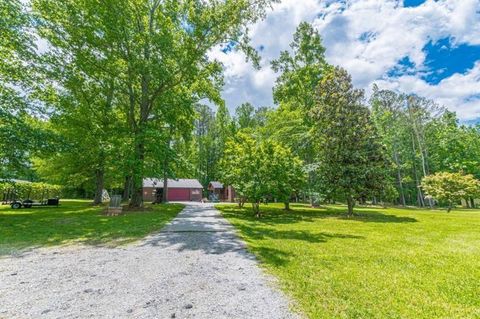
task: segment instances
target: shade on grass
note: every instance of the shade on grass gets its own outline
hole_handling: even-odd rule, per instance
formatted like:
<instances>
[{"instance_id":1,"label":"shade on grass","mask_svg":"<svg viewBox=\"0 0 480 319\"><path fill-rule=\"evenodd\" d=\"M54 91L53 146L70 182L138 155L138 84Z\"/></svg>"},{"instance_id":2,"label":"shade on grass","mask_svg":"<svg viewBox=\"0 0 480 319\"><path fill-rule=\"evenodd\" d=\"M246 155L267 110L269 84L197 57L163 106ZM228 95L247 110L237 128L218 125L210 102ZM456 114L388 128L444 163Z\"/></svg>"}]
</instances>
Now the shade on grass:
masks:
<instances>
[{"instance_id":1,"label":"shade on grass","mask_svg":"<svg viewBox=\"0 0 480 319\"><path fill-rule=\"evenodd\" d=\"M152 232L160 229L183 209L183 205L173 204L152 206L152 210L143 212L132 212L118 216L105 216L101 214L102 208L93 206L87 201L77 201L62 200L60 207L36 207L29 209L22 209L14 210L7 206L0 206L0 255L13 253L21 249L64 244L74 242L93 245L102 244L116 245L134 241L143 237Z\"/></svg>"},{"instance_id":2,"label":"shade on grass","mask_svg":"<svg viewBox=\"0 0 480 319\"><path fill-rule=\"evenodd\" d=\"M263 206L264 217L256 220L249 209L240 209L235 206L218 205L226 218L234 224L252 252L261 260L264 267L278 278L285 291L293 297L299 309L312 318L480 318L480 211L465 210L452 212L388 208L390 209L370 208L358 209L359 216L348 218L344 215L345 208L338 206L320 209L313 209L298 205L294 205L294 211L286 212L276 205Z\"/></svg>"}]
</instances>

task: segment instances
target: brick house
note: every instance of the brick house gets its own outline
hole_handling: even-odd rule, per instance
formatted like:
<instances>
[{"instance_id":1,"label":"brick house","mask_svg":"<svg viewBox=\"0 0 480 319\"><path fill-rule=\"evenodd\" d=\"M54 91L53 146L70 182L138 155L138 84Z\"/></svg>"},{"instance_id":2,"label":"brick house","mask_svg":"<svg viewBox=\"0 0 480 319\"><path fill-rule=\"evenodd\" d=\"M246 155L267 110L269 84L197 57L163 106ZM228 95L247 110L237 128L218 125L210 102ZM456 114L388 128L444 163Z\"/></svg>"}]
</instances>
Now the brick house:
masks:
<instances>
[{"instance_id":1,"label":"brick house","mask_svg":"<svg viewBox=\"0 0 480 319\"><path fill-rule=\"evenodd\" d=\"M217 200L223 201L234 202L235 200L235 192L232 186L228 186L226 187L221 183L217 181L211 181L209 184L207 190L208 188L209 195L214 195L219 199Z\"/></svg>"},{"instance_id":2,"label":"brick house","mask_svg":"<svg viewBox=\"0 0 480 319\"><path fill-rule=\"evenodd\" d=\"M201 201L202 199L203 187L197 179L168 179L167 184L168 189L167 196L167 201ZM164 195L163 188L163 179L149 178L143 179L143 199L146 201L157 202L161 202Z\"/></svg>"}]
</instances>

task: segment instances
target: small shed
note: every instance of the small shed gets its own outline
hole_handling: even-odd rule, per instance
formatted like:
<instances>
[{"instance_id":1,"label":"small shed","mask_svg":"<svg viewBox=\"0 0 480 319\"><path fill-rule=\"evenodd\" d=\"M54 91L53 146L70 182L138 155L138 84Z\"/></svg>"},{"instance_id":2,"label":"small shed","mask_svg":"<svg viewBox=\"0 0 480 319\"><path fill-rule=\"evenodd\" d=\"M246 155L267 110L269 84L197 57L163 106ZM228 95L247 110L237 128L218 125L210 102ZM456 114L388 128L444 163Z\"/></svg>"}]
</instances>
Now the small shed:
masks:
<instances>
[{"instance_id":1,"label":"small shed","mask_svg":"<svg viewBox=\"0 0 480 319\"><path fill-rule=\"evenodd\" d=\"M221 183L222 182L215 181L211 181L208 186L208 189L209 195L214 195L218 200L223 201L234 202L235 198L235 194L234 190L232 186L226 186Z\"/></svg>"},{"instance_id":2,"label":"small shed","mask_svg":"<svg viewBox=\"0 0 480 319\"><path fill-rule=\"evenodd\" d=\"M167 179L167 201L201 201L202 197L203 187L197 179ZM164 184L163 179L149 178L143 179L143 197L145 201L161 202L165 193L163 188Z\"/></svg>"}]
</instances>

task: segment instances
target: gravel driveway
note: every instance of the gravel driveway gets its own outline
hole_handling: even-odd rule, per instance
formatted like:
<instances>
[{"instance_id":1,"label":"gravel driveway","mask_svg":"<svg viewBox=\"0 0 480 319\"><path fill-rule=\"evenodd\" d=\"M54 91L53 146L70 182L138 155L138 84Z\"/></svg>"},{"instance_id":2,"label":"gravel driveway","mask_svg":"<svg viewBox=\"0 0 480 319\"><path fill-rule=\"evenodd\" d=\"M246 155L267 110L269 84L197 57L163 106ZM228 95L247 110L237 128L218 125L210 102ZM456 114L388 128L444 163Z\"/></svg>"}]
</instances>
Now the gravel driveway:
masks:
<instances>
[{"instance_id":1,"label":"gravel driveway","mask_svg":"<svg viewBox=\"0 0 480 319\"><path fill-rule=\"evenodd\" d=\"M189 204L180 214L160 232L136 244L114 248L83 246L72 246L33 250L17 257L4 257L0 259L0 318L213 318L299 318L288 310L288 300L275 288L273 281L260 270L254 257L245 250L244 245L234 233L231 225L210 204Z\"/></svg>"}]
</instances>

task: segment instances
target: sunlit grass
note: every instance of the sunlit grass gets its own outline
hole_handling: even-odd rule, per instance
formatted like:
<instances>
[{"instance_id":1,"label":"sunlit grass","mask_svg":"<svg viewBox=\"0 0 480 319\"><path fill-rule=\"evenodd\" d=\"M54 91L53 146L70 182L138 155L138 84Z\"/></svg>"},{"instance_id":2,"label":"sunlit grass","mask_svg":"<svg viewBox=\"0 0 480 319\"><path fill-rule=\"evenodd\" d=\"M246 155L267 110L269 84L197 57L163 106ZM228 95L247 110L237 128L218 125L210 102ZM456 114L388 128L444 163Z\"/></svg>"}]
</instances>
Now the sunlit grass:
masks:
<instances>
[{"instance_id":1,"label":"sunlit grass","mask_svg":"<svg viewBox=\"0 0 480 319\"><path fill-rule=\"evenodd\" d=\"M453 212L390 208L361 208L356 210L358 217L346 218L344 206L334 206L315 210L301 205L293 205L293 212L285 212L280 205L275 204L261 207L265 215L259 219L254 218L250 208L241 209L231 205L218 205L224 216L234 224L252 252L261 260L264 267L278 278L285 291L293 297L299 309L311 318L480 318L480 210L458 210Z\"/></svg>"},{"instance_id":2,"label":"sunlit grass","mask_svg":"<svg viewBox=\"0 0 480 319\"><path fill-rule=\"evenodd\" d=\"M89 201L73 200L62 200L60 207L34 207L30 209L20 209L14 210L7 206L0 206L0 255L10 254L28 248L66 244L74 242L93 245L103 244L112 245L124 244L142 238L152 232L160 229L183 209L183 205L173 204L152 206L152 210L143 212L131 212L118 216L107 216L100 214L104 207L93 207Z\"/></svg>"}]
</instances>

